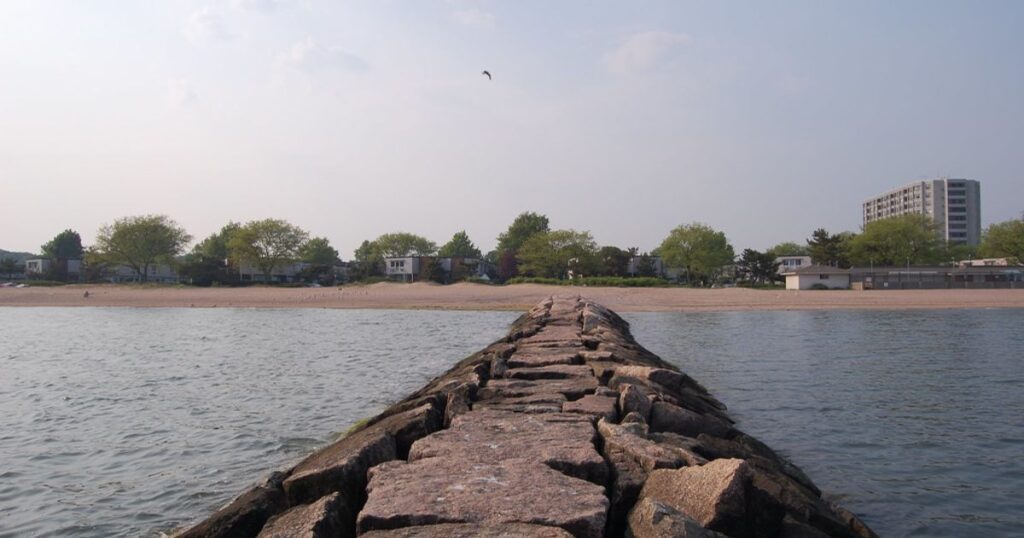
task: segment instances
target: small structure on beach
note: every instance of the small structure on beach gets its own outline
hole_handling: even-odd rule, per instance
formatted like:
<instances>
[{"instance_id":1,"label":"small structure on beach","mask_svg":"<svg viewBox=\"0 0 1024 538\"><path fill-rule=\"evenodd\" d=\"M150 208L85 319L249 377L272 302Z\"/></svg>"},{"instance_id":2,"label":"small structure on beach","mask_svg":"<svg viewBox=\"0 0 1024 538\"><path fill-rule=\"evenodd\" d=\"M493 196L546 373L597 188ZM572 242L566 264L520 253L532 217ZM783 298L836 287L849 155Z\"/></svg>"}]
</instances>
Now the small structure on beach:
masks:
<instances>
[{"instance_id":1,"label":"small structure on beach","mask_svg":"<svg viewBox=\"0 0 1024 538\"><path fill-rule=\"evenodd\" d=\"M834 289L848 289L850 285L850 270L827 266L815 265L810 265L801 268L792 270L782 273L786 283L786 290Z\"/></svg>"}]
</instances>

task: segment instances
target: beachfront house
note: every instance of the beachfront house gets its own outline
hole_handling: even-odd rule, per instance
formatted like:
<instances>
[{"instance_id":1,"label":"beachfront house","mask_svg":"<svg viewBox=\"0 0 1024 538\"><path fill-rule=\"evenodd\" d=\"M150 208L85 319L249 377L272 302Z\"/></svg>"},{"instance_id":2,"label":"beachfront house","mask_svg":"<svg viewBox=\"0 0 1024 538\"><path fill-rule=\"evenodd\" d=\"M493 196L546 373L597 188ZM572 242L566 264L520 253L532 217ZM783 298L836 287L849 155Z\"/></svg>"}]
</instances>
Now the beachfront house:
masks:
<instances>
[{"instance_id":1,"label":"beachfront house","mask_svg":"<svg viewBox=\"0 0 1024 538\"><path fill-rule=\"evenodd\" d=\"M850 270L833 267L816 265L809 265L804 267L788 271L782 274L785 278L786 290L835 289L848 289L850 285Z\"/></svg>"},{"instance_id":2,"label":"beachfront house","mask_svg":"<svg viewBox=\"0 0 1024 538\"><path fill-rule=\"evenodd\" d=\"M444 281L456 281L471 278L490 280L496 275L497 270L495 265L482 259L458 257L415 256L385 258L385 274L389 279L405 282L412 282L430 280L432 271L436 271L435 264L440 266L440 271L445 277Z\"/></svg>"},{"instance_id":3,"label":"beachfront house","mask_svg":"<svg viewBox=\"0 0 1024 538\"><path fill-rule=\"evenodd\" d=\"M875 267L867 268L855 267L850 269L851 287L856 290L920 289L1005 289L1024 288L1024 266L1006 265L964 265L955 267L927 266Z\"/></svg>"},{"instance_id":4,"label":"beachfront house","mask_svg":"<svg viewBox=\"0 0 1024 538\"><path fill-rule=\"evenodd\" d=\"M24 271L26 278L46 278L51 276L70 281L77 281L81 279L82 261L77 259L64 260L61 262L67 265L63 268L58 268L57 261L46 258L38 258L25 260L25 267ZM55 272L59 269L62 271Z\"/></svg>"},{"instance_id":5,"label":"beachfront house","mask_svg":"<svg viewBox=\"0 0 1024 538\"><path fill-rule=\"evenodd\" d=\"M798 255L777 256L773 261L778 265L777 274L781 275L790 272L812 265L812 260L810 256Z\"/></svg>"}]
</instances>

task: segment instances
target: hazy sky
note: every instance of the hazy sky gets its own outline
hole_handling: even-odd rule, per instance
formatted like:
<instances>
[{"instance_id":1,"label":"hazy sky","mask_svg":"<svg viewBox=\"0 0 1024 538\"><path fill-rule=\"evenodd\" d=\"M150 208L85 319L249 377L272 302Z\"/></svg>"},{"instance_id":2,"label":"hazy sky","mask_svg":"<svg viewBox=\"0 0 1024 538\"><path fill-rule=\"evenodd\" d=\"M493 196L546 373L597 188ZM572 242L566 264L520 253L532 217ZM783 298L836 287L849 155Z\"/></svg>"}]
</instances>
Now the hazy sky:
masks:
<instances>
[{"instance_id":1,"label":"hazy sky","mask_svg":"<svg viewBox=\"0 0 1024 538\"><path fill-rule=\"evenodd\" d=\"M126 215L164 213L181 223L198 241L230 220L283 218L330 240L347 260L361 241L391 231L413 231L442 244L461 228L486 252L516 215L526 209L547 214L553 227L591 230L599 244L651 249L679 224L700 221L726 232L736 250L807 238L817 226L834 231L859 229L863 199L908 181L943 175L981 180L983 225L1020 216L1024 200L1024 2L664 2L215 0L167 2L5 0L0 12L0 249L33 251L64 228L76 229L89 245L100 225Z\"/></svg>"}]
</instances>

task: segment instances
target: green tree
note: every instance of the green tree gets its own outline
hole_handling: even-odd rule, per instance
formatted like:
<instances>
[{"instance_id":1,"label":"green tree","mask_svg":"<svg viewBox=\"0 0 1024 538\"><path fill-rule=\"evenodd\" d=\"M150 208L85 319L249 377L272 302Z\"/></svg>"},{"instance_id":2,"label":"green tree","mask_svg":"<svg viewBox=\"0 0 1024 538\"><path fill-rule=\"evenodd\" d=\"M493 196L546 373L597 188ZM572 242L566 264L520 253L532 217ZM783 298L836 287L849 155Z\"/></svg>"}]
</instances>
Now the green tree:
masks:
<instances>
[{"instance_id":1,"label":"green tree","mask_svg":"<svg viewBox=\"0 0 1024 538\"><path fill-rule=\"evenodd\" d=\"M438 250L438 255L442 257L456 257L480 259L481 255L480 251L469 238L465 231L460 231L453 235L452 239Z\"/></svg>"},{"instance_id":2,"label":"green tree","mask_svg":"<svg viewBox=\"0 0 1024 538\"><path fill-rule=\"evenodd\" d=\"M94 247L94 258L96 264L125 265L134 270L142 282L148 281L149 268L156 263L174 263L174 257L182 251L192 237L174 221L165 215L146 215L120 218L111 225L100 227Z\"/></svg>"},{"instance_id":3,"label":"green tree","mask_svg":"<svg viewBox=\"0 0 1024 538\"><path fill-rule=\"evenodd\" d=\"M56 260L78 260L82 258L84 252L80 235L76 232L70 229L66 229L48 242L41 246L41 249L44 257Z\"/></svg>"},{"instance_id":4,"label":"green tree","mask_svg":"<svg viewBox=\"0 0 1024 538\"><path fill-rule=\"evenodd\" d=\"M331 246L328 239L320 237L313 237L306 241L299 249L299 260L315 265L328 266L333 266L337 261L339 252Z\"/></svg>"},{"instance_id":5,"label":"green tree","mask_svg":"<svg viewBox=\"0 0 1024 538\"><path fill-rule=\"evenodd\" d=\"M20 267L16 259L12 257L5 257L0 260L0 273L6 274L8 279L11 279L15 273L19 273L23 271L23 267Z\"/></svg>"},{"instance_id":6,"label":"green tree","mask_svg":"<svg viewBox=\"0 0 1024 538\"><path fill-rule=\"evenodd\" d=\"M936 225L928 216L917 214L909 214L875 221L865 225L863 232L850 240L850 260L857 265L879 265L900 266L906 264L932 264L941 261L943 247Z\"/></svg>"},{"instance_id":7,"label":"green tree","mask_svg":"<svg viewBox=\"0 0 1024 538\"><path fill-rule=\"evenodd\" d=\"M717 272L733 261L735 254L724 233L715 230L704 224L695 223L688 225L683 225L673 229L658 248L665 266L684 269L687 281L691 283L698 282L702 285L707 285Z\"/></svg>"},{"instance_id":8,"label":"green tree","mask_svg":"<svg viewBox=\"0 0 1024 538\"><path fill-rule=\"evenodd\" d=\"M771 283L775 279L778 270L779 264L774 261L776 257L769 253L764 253L751 249L745 249L742 253L738 263L739 268L748 280L755 284L760 284Z\"/></svg>"},{"instance_id":9,"label":"green tree","mask_svg":"<svg viewBox=\"0 0 1024 538\"><path fill-rule=\"evenodd\" d=\"M768 249L765 253L770 255L774 258L784 256L805 256L809 255L809 251L807 245L800 245L794 242L782 242Z\"/></svg>"},{"instance_id":10,"label":"green tree","mask_svg":"<svg viewBox=\"0 0 1024 538\"><path fill-rule=\"evenodd\" d=\"M1024 263L1024 220L1010 220L990 225L984 232L979 250L980 255L987 257L1001 257L1012 258L1018 263Z\"/></svg>"},{"instance_id":11,"label":"green tree","mask_svg":"<svg viewBox=\"0 0 1024 538\"><path fill-rule=\"evenodd\" d=\"M383 267L383 256L375 242L364 240L360 246L354 252L353 263L350 267L350 274L353 279L358 280L381 275Z\"/></svg>"},{"instance_id":12,"label":"green tree","mask_svg":"<svg viewBox=\"0 0 1024 538\"><path fill-rule=\"evenodd\" d=\"M437 247L435 243L415 234L401 232L382 234L373 243L381 256L385 257L428 256L433 255L437 252Z\"/></svg>"},{"instance_id":13,"label":"green tree","mask_svg":"<svg viewBox=\"0 0 1024 538\"><path fill-rule=\"evenodd\" d=\"M498 241L497 252L517 252L521 246L531 237L536 234L549 231L549 222L548 217L534 212L524 212L517 216L506 231L500 234L497 239Z\"/></svg>"},{"instance_id":14,"label":"green tree","mask_svg":"<svg viewBox=\"0 0 1024 538\"><path fill-rule=\"evenodd\" d=\"M221 260L229 259L230 255L229 243L232 235L241 228L241 224L232 221L222 227L220 231L212 234L202 241L198 243L193 247L192 252L205 258Z\"/></svg>"},{"instance_id":15,"label":"green tree","mask_svg":"<svg viewBox=\"0 0 1024 538\"><path fill-rule=\"evenodd\" d=\"M308 238L307 232L283 220L275 219L266 219L247 223L231 235L228 245L231 258L237 262L246 262L258 268L266 281L270 281L275 269L299 261L299 250Z\"/></svg>"},{"instance_id":16,"label":"green tree","mask_svg":"<svg viewBox=\"0 0 1024 538\"><path fill-rule=\"evenodd\" d=\"M629 262L632 256L631 252L612 246L606 246L600 248L597 253L597 257L599 262L599 273L603 276L625 277L627 273Z\"/></svg>"},{"instance_id":17,"label":"green tree","mask_svg":"<svg viewBox=\"0 0 1024 538\"><path fill-rule=\"evenodd\" d=\"M554 278L564 278L571 266L575 273L590 274L596 273L597 261L597 246L589 232L580 232L573 230L557 230L553 231L536 233L519 246L517 259L520 271L524 274L532 276Z\"/></svg>"},{"instance_id":18,"label":"green tree","mask_svg":"<svg viewBox=\"0 0 1024 538\"><path fill-rule=\"evenodd\" d=\"M822 228L813 231L812 238L807 240L807 255L811 256L813 263L820 265L848 268L851 264L850 259L850 250L852 246L852 240L857 236L851 232L842 232L834 235Z\"/></svg>"}]
</instances>

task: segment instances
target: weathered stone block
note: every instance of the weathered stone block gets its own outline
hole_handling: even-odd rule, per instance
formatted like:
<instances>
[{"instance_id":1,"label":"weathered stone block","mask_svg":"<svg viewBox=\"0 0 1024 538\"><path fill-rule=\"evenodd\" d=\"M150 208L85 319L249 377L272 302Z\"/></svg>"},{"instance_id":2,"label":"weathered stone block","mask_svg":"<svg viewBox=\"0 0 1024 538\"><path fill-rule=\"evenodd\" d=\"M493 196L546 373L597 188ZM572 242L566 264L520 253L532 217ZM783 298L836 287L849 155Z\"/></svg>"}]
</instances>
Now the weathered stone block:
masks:
<instances>
[{"instance_id":1,"label":"weathered stone block","mask_svg":"<svg viewBox=\"0 0 1024 538\"><path fill-rule=\"evenodd\" d=\"M497 398L529 396L539 394L562 394L571 400L578 399L588 393L593 393L598 387L597 379L593 377L579 377L563 380L537 381L514 379L498 379L492 380L484 387L478 390L478 400L485 400Z\"/></svg>"},{"instance_id":2,"label":"weathered stone block","mask_svg":"<svg viewBox=\"0 0 1024 538\"><path fill-rule=\"evenodd\" d=\"M637 503L628 516L628 527L625 534L626 538L731 538L726 535L707 529L694 520L669 505L654 500L646 497Z\"/></svg>"},{"instance_id":3,"label":"weathered stone block","mask_svg":"<svg viewBox=\"0 0 1024 538\"><path fill-rule=\"evenodd\" d=\"M650 413L652 405L650 399L641 391L631 384L624 384L619 387L619 406L623 415L633 412L637 413L645 422L649 421Z\"/></svg>"},{"instance_id":4,"label":"weathered stone block","mask_svg":"<svg viewBox=\"0 0 1024 538\"><path fill-rule=\"evenodd\" d=\"M472 463L453 458L429 458L409 463L390 462L371 469L367 503L358 516L358 532L364 532L443 523L469 523L489 525L508 523L529 523L562 528L577 537L603 538L608 506L603 487L563 474L544 465L517 459L488 463Z\"/></svg>"},{"instance_id":5,"label":"weathered stone block","mask_svg":"<svg viewBox=\"0 0 1024 538\"><path fill-rule=\"evenodd\" d=\"M607 396L587 395L578 400L566 402L562 405L562 411L568 413L577 413L592 416L596 420L602 418L611 421L618 421L617 401L616 398Z\"/></svg>"},{"instance_id":6,"label":"weathered stone block","mask_svg":"<svg viewBox=\"0 0 1024 538\"><path fill-rule=\"evenodd\" d=\"M642 424L615 424L601 419L598 424L598 430L604 441L604 450L606 454L620 452L635 461L647 474L657 469L673 469L685 466L687 462L675 451L671 448L662 446L646 438L646 426Z\"/></svg>"},{"instance_id":7,"label":"weathered stone block","mask_svg":"<svg viewBox=\"0 0 1024 538\"><path fill-rule=\"evenodd\" d=\"M500 398L479 401L474 404L474 410L496 410L529 413L554 413L562 411L562 404L567 401L564 395L557 393L552 394L540 394L522 397Z\"/></svg>"},{"instance_id":8,"label":"weathered stone block","mask_svg":"<svg viewBox=\"0 0 1024 538\"><path fill-rule=\"evenodd\" d=\"M461 523L455 524L444 524L417 526L391 530L373 531L362 534L360 538L572 538L572 534L560 528L547 526L515 523L486 525Z\"/></svg>"},{"instance_id":9,"label":"weathered stone block","mask_svg":"<svg viewBox=\"0 0 1024 538\"><path fill-rule=\"evenodd\" d=\"M466 463L483 463L515 459L542 463L569 475L603 485L607 482L608 469L594 445L597 432L587 417L561 413L536 415L532 414L478 410L456 418L449 429L438 432L415 443L410 451L409 461L427 459L454 459Z\"/></svg>"},{"instance_id":10,"label":"weathered stone block","mask_svg":"<svg viewBox=\"0 0 1024 538\"><path fill-rule=\"evenodd\" d=\"M557 365L570 365L582 363L579 352L573 349L561 348L529 348L526 350L517 352L507 359L509 368L520 368L539 367Z\"/></svg>"},{"instance_id":11,"label":"weathered stone block","mask_svg":"<svg viewBox=\"0 0 1024 538\"><path fill-rule=\"evenodd\" d=\"M347 529L343 526L346 521L351 521L352 517L344 501L338 493L333 493L312 504L295 507L269 521L259 534L257 538L335 538L343 535Z\"/></svg>"},{"instance_id":12,"label":"weathered stone block","mask_svg":"<svg viewBox=\"0 0 1024 538\"><path fill-rule=\"evenodd\" d=\"M689 437L696 437L703 433L719 437L727 437L736 432L730 424L712 416L704 415L664 402L654 402L651 413L650 424L653 431L677 433Z\"/></svg>"},{"instance_id":13,"label":"weathered stone block","mask_svg":"<svg viewBox=\"0 0 1024 538\"><path fill-rule=\"evenodd\" d=\"M525 368L510 368L505 374L506 378L514 379L535 380L562 379L567 379L581 377L593 377L593 372L590 367L582 365L570 365L560 364L548 366Z\"/></svg>"},{"instance_id":14,"label":"weathered stone block","mask_svg":"<svg viewBox=\"0 0 1024 538\"><path fill-rule=\"evenodd\" d=\"M750 482L751 470L742 460L723 459L714 461L700 467L687 467L676 470L656 470L649 475L640 495L640 499L649 499L671 507L697 522L704 527L737 537L745 537L754 535L747 512L747 502L746 485ZM765 529L763 534L759 531L758 536L775 536L776 529Z\"/></svg>"}]
</instances>

